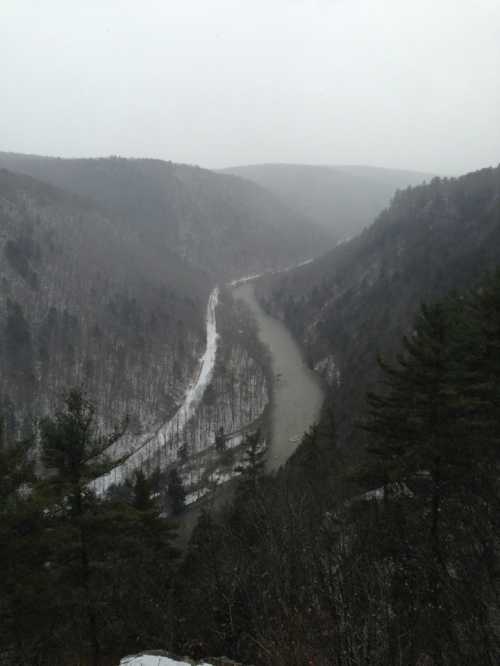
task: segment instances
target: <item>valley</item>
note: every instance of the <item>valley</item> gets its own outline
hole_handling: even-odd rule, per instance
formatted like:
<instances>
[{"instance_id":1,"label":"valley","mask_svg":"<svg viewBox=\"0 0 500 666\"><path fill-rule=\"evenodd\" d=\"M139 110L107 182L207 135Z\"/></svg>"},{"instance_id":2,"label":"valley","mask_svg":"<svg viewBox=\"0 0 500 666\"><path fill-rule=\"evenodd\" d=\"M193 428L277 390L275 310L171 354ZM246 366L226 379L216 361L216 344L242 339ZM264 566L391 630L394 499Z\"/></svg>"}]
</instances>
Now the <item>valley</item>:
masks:
<instances>
[{"instance_id":1,"label":"valley","mask_svg":"<svg viewBox=\"0 0 500 666\"><path fill-rule=\"evenodd\" d=\"M87 639L71 639L81 615L86 615L91 638L109 641L94 650L116 657L157 646L196 656L229 654L247 663L302 664L317 653L328 665L353 644L352 666L366 652L365 634L381 636L381 666L400 627L411 632L415 619L408 610L435 591L434 575L444 575L432 552L439 548L454 566L453 589L444 599L450 632L466 617L470 627L449 650L482 649L477 636L491 621L460 607L459 595L467 594L475 604L492 603L487 556L496 521L498 414L498 284L500 167L398 191L369 228L343 242L303 243L313 233L305 216L299 234L276 199L265 194L255 210L252 190L233 176L238 197L228 200L210 174L175 165L111 159L61 164L20 158L21 164L46 171L50 182L0 169L0 313L3 322L0 367L1 464L9 471L0 490L8 500L3 530L13 538L6 548L17 581L28 571L40 589L34 596L22 590L24 632L43 642L51 663L53 630L38 613L39 599L66 598L75 589L68 576L79 577L75 619L58 620L74 653L87 650ZM461 531L463 501L480 531L474 543L485 565L477 566ZM408 595L422 595L408 603L398 591L394 562L407 577L413 565L420 572ZM262 636L277 656L271 662L252 636ZM416 564L399 557L410 542ZM423 609L436 620L441 611L424 601ZM134 206L119 194L135 187ZM397 619L386 619L391 605L397 608ZM335 625L335 640L322 640ZM338 609L352 620L338 622ZM9 522L23 526L14 535ZM432 640L448 640L436 630Z\"/></svg>"},{"instance_id":2,"label":"valley","mask_svg":"<svg viewBox=\"0 0 500 666\"><path fill-rule=\"evenodd\" d=\"M458 1L197 0L84 2L0 0L0 52L2 56L0 139L0 666L498 666L500 662L500 163L500 0Z\"/></svg>"}]
</instances>

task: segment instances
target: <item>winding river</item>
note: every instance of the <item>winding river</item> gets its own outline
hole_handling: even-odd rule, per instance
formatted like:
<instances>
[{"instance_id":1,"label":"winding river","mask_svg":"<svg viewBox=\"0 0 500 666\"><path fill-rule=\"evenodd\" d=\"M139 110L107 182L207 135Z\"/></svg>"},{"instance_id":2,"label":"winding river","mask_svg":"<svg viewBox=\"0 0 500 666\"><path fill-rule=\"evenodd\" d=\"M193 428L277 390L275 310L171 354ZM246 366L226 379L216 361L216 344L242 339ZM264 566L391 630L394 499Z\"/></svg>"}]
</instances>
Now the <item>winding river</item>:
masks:
<instances>
[{"instance_id":1,"label":"winding river","mask_svg":"<svg viewBox=\"0 0 500 666\"><path fill-rule=\"evenodd\" d=\"M318 377L305 363L300 349L283 323L265 313L255 298L253 281L260 276L256 275L231 283L233 296L244 301L257 321L260 339L270 351L274 376L273 397L271 413L271 438L267 460L267 472L273 472L285 463L299 443L303 434L317 420L324 396ZM94 481L92 485L99 494L103 494L112 484L120 484L135 471L153 462L165 467L177 458L176 435L182 432L198 408L204 393L212 378L216 359L218 338L216 322L216 310L218 302L219 290L217 286L211 292L207 306L206 323L206 349L200 361L198 373L187 390L182 403L172 418L153 432L145 433L140 437L130 438L124 437L107 451L111 458L124 460L108 473Z\"/></svg>"},{"instance_id":2,"label":"winding river","mask_svg":"<svg viewBox=\"0 0 500 666\"><path fill-rule=\"evenodd\" d=\"M271 413L271 441L268 449L267 464L267 472L274 472L287 461L299 444L303 434L317 421L324 397L319 378L305 363L300 349L287 328L282 322L266 314L259 304L255 296L253 281L260 276L253 276L236 281L231 285L233 297L244 301L251 311L257 322L260 339L270 351L273 371L275 377ZM217 487L213 493L199 502L190 506L183 514L179 523L178 546L182 548L186 547L193 530L203 510L218 510L233 497L234 486L231 482Z\"/></svg>"},{"instance_id":3,"label":"winding river","mask_svg":"<svg viewBox=\"0 0 500 666\"><path fill-rule=\"evenodd\" d=\"M272 472L284 464L297 447L304 432L317 421L324 397L319 378L306 364L300 349L287 328L282 322L266 314L257 301L252 280L233 287L233 296L244 301L252 312L258 324L260 338L270 351L274 376L273 398L271 414L271 439L267 461L267 471Z\"/></svg>"}]
</instances>

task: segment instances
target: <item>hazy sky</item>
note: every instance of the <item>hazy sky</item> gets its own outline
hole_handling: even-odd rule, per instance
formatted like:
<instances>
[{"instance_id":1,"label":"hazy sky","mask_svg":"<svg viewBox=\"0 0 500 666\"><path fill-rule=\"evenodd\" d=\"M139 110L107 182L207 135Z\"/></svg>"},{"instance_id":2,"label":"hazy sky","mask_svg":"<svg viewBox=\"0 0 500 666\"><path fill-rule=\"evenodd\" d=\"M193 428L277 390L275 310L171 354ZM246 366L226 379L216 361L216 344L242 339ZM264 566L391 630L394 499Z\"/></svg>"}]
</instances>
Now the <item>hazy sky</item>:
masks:
<instances>
[{"instance_id":1,"label":"hazy sky","mask_svg":"<svg viewBox=\"0 0 500 666\"><path fill-rule=\"evenodd\" d=\"M407 168L443 173L457 173L500 163L500 0L0 0L0 149L66 156L120 155L157 157L211 167L261 162L356 163Z\"/></svg>"}]
</instances>

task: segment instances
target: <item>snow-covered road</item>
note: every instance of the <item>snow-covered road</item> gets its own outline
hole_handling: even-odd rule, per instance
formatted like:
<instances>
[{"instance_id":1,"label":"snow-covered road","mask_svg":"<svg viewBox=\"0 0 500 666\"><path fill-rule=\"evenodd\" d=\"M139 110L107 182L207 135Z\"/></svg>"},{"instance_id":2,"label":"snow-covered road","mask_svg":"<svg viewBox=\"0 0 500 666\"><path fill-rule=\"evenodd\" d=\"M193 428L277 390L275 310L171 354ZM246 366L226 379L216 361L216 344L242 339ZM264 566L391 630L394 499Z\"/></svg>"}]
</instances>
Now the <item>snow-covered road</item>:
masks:
<instances>
[{"instance_id":1,"label":"snow-covered road","mask_svg":"<svg viewBox=\"0 0 500 666\"><path fill-rule=\"evenodd\" d=\"M199 372L197 377L187 389L183 402L171 419L148 437L142 439L143 443L122 463L114 468L108 473L97 479L93 482L93 488L99 494L104 494L112 484L120 484L134 472L155 459L161 461L163 467L175 460L177 456L177 451L171 444L173 436L181 433L201 402L204 393L212 378L216 359L218 337L216 323L216 312L219 296L219 289L216 285L210 294L207 306L206 321L206 349L200 360Z\"/></svg>"},{"instance_id":2,"label":"snow-covered road","mask_svg":"<svg viewBox=\"0 0 500 666\"><path fill-rule=\"evenodd\" d=\"M274 275L288 272L295 269L305 266L313 262L313 257L308 259L304 260L297 264L293 264L281 269L272 270L270 269L266 271L260 273L248 275L234 280L227 284L231 287L236 287L248 282L255 280L265 275Z\"/></svg>"}]
</instances>

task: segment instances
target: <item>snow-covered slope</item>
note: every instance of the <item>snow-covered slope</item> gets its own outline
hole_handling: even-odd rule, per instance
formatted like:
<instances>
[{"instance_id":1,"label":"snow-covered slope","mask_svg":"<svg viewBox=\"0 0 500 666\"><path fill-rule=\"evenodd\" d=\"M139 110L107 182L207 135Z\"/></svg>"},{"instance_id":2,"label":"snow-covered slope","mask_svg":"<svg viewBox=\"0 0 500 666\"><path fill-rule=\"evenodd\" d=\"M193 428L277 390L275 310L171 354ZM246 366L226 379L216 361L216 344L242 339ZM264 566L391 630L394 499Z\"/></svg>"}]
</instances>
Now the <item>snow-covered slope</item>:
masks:
<instances>
[{"instance_id":1,"label":"snow-covered slope","mask_svg":"<svg viewBox=\"0 0 500 666\"><path fill-rule=\"evenodd\" d=\"M165 467L177 458L177 448L175 442L179 441L178 435L182 433L188 421L193 417L212 378L216 358L218 337L216 323L216 311L219 295L219 288L215 287L212 291L208 300L206 320L206 346L205 351L200 361L200 369L197 377L188 388L183 401L174 416L154 433L147 437L142 437L142 443L128 456L124 462L118 465L107 474L94 481L94 488L100 494L104 493L112 484L120 484L136 470L153 463ZM123 443L117 442L112 451L108 451L108 456L115 457L123 456L126 452Z\"/></svg>"},{"instance_id":2,"label":"snow-covered slope","mask_svg":"<svg viewBox=\"0 0 500 666\"><path fill-rule=\"evenodd\" d=\"M109 431L128 414L133 433L152 433L173 414L192 377L205 344L204 311L212 282L173 254L143 240L137 233L125 228L114 214L86 201L28 177L0 170L0 412L9 438L23 437L38 419L60 410L62 397L70 387L80 386L95 405L98 424L103 432Z\"/></svg>"}]
</instances>

